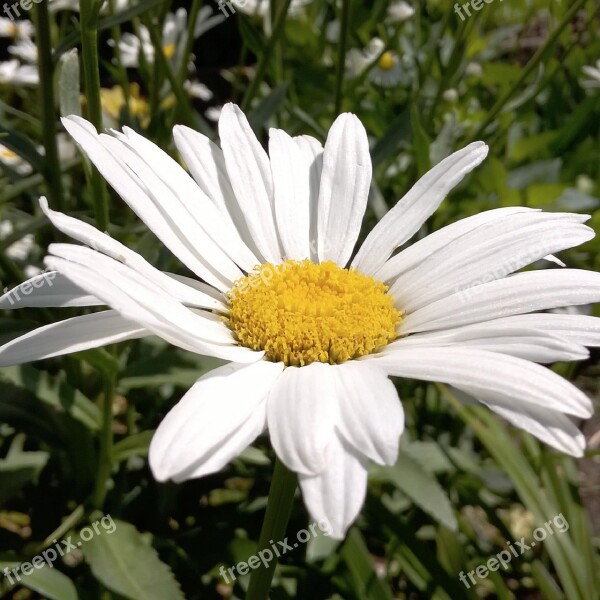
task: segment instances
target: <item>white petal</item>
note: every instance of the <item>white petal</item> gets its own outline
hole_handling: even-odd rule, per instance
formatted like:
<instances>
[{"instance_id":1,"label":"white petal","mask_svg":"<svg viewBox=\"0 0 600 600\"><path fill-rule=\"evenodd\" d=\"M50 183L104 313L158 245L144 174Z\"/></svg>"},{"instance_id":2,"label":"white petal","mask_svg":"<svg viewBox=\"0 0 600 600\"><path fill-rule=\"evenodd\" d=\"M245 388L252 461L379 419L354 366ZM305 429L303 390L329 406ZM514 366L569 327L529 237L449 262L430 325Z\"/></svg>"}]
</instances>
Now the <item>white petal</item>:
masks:
<instances>
[{"instance_id":1,"label":"white petal","mask_svg":"<svg viewBox=\"0 0 600 600\"><path fill-rule=\"evenodd\" d=\"M493 321L451 329L412 335L394 342L383 349L381 354L393 353L397 349L404 349L410 347L445 346L457 346L492 351L540 363L551 363L561 361L583 360L589 358L589 353L584 346L540 329L503 325Z\"/></svg>"},{"instance_id":2,"label":"white petal","mask_svg":"<svg viewBox=\"0 0 600 600\"><path fill-rule=\"evenodd\" d=\"M126 136L124 140L156 173L160 179L167 184L189 216L198 226L202 228L215 244L237 264L247 271L251 271L259 262L241 239L231 219L227 219L196 183L177 162L157 146L127 127L123 127L123 131ZM174 208L169 202L169 207L172 212Z\"/></svg>"},{"instance_id":3,"label":"white petal","mask_svg":"<svg viewBox=\"0 0 600 600\"><path fill-rule=\"evenodd\" d=\"M142 285L140 281L134 281L129 273L124 273L114 266L107 274L108 266L103 265L98 271L91 270L89 256L85 257L89 266L85 266L60 258L50 256L45 259L45 263L63 273L83 288L95 294L104 302L119 312L124 318L136 322L170 343L189 351L238 362L253 362L261 358L262 354L239 346L216 344L209 340L214 331L216 324L187 309L169 297L161 297L157 290ZM181 309L187 311L182 314Z\"/></svg>"},{"instance_id":4,"label":"white petal","mask_svg":"<svg viewBox=\"0 0 600 600\"><path fill-rule=\"evenodd\" d=\"M376 366L373 361L350 361L339 366L336 373L336 383L340 400L340 416L337 427L346 440L361 454L380 464L396 464L400 437L404 429L404 412L395 387L384 372Z\"/></svg>"},{"instance_id":5,"label":"white petal","mask_svg":"<svg viewBox=\"0 0 600 600\"><path fill-rule=\"evenodd\" d=\"M156 269L138 254L116 240L98 230L94 227L77 219L49 209L46 198L42 197L39 202L43 211L57 229L69 236L106 255L127 265L144 276L162 289L182 302L199 307L222 310L226 310L225 304L208 293L182 284L166 274Z\"/></svg>"},{"instance_id":6,"label":"white petal","mask_svg":"<svg viewBox=\"0 0 600 600\"><path fill-rule=\"evenodd\" d=\"M455 240L482 225L508 215L529 212L539 212L539 209L532 209L524 207L504 207L478 213L470 217L465 218L440 229L415 242L390 259L375 273L375 277L382 281L389 281L414 268L423 262L431 255Z\"/></svg>"},{"instance_id":7,"label":"white petal","mask_svg":"<svg viewBox=\"0 0 600 600\"><path fill-rule=\"evenodd\" d=\"M410 313L451 293L466 290L482 283L502 278L538 260L551 253L579 245L592 239L595 235L593 230L580 223L588 218L579 215L544 213L522 213L507 216L481 226L451 243L430 256L412 271L399 277L390 289L390 294L395 297L396 305Z\"/></svg>"},{"instance_id":8,"label":"white petal","mask_svg":"<svg viewBox=\"0 0 600 600\"><path fill-rule=\"evenodd\" d=\"M552 270L525 271L503 279L494 281L443 298L408 315L399 327L400 334L449 328L519 314L559 307L592 303L600 300L600 274L590 271L570 269Z\"/></svg>"},{"instance_id":9,"label":"white petal","mask_svg":"<svg viewBox=\"0 0 600 600\"><path fill-rule=\"evenodd\" d=\"M178 125L174 127L173 133L176 145L191 173L200 188L219 209L223 215L231 221L243 241L252 253L252 258L255 264L260 264L264 261L253 240L244 216L233 191L227 170L222 150L206 136L185 126Z\"/></svg>"},{"instance_id":10,"label":"white petal","mask_svg":"<svg viewBox=\"0 0 600 600\"><path fill-rule=\"evenodd\" d=\"M316 263L318 259L318 202L323 165L323 148L320 142L316 139L307 135L294 137L294 139L305 158L305 164L309 164L309 170L308 174L310 191L310 209L309 207L310 221L309 234L311 254L311 260Z\"/></svg>"},{"instance_id":11,"label":"white petal","mask_svg":"<svg viewBox=\"0 0 600 600\"><path fill-rule=\"evenodd\" d=\"M267 417L271 440L276 453L289 469L299 473L316 474L326 467L327 447L331 441L338 412L337 396L335 386L334 366L327 364L316 362L304 367L288 367L272 389L267 402Z\"/></svg>"},{"instance_id":12,"label":"white petal","mask_svg":"<svg viewBox=\"0 0 600 600\"><path fill-rule=\"evenodd\" d=\"M360 120L353 114L347 113L339 116L330 129L323 153L323 163L318 204L318 253L320 262L330 260L336 262L340 267L345 267L349 260L359 235L362 221L367 203L372 174L372 167L367 134Z\"/></svg>"},{"instance_id":13,"label":"white petal","mask_svg":"<svg viewBox=\"0 0 600 600\"><path fill-rule=\"evenodd\" d=\"M230 181L238 202L243 212L256 245L267 261L274 264L281 263L282 255L275 223L273 183L269 159L252 130L245 116L237 106L230 103L223 107L218 126L223 151Z\"/></svg>"},{"instance_id":14,"label":"white petal","mask_svg":"<svg viewBox=\"0 0 600 600\"><path fill-rule=\"evenodd\" d=\"M151 442L149 457L150 465L155 477L161 481L172 479L179 481L208 474L219 470L251 443L264 429L266 424L265 409L265 399L270 389L283 370L283 364L261 361L251 365L229 364L215 369L199 379L161 422Z\"/></svg>"},{"instance_id":15,"label":"white petal","mask_svg":"<svg viewBox=\"0 0 600 600\"><path fill-rule=\"evenodd\" d=\"M293 139L284 131L277 129L270 129L269 152L273 177L275 198L275 212L277 225L285 256L289 259L300 260L311 258L310 241L310 164L306 160L305 155Z\"/></svg>"},{"instance_id":16,"label":"white petal","mask_svg":"<svg viewBox=\"0 0 600 600\"><path fill-rule=\"evenodd\" d=\"M160 171L155 164L150 165L131 148L127 145L125 136L113 137L102 133L98 138L104 146L129 169L145 187L148 196L167 219L171 220L183 240L187 240L190 247L199 262L204 265L204 269L219 277L229 286L236 280L243 276L242 272L226 253L215 242L189 211L185 204L181 202L181 197L162 179L156 174ZM207 200L207 204L218 214L217 209ZM198 197L202 192L194 184ZM183 175L188 177L186 173L182 171Z\"/></svg>"},{"instance_id":17,"label":"white petal","mask_svg":"<svg viewBox=\"0 0 600 600\"><path fill-rule=\"evenodd\" d=\"M354 267L367 274L374 274L379 270L395 250L412 237L436 210L451 190L470 172L484 160L488 152L488 147L482 142L475 142L453 154L434 167L419 180L413 187L372 230L366 239L352 263Z\"/></svg>"},{"instance_id":18,"label":"white petal","mask_svg":"<svg viewBox=\"0 0 600 600\"><path fill-rule=\"evenodd\" d=\"M91 124L79 117L73 116L61 119L64 126L74 139L82 148L101 174L146 225L179 260L197 275L222 291L230 288L231 282L221 275L197 253L194 240L187 239L167 211L162 210L161 206L156 204L145 182L139 179L122 161L118 159L106 148L102 140L111 139L108 135L101 139Z\"/></svg>"},{"instance_id":19,"label":"white petal","mask_svg":"<svg viewBox=\"0 0 600 600\"><path fill-rule=\"evenodd\" d=\"M328 454L328 463L322 473L313 476L299 475L299 481L303 498L312 519L317 522L328 522L331 528L331 538L343 540L348 529L360 512L366 495L367 479L367 459L358 455L350 445L333 434Z\"/></svg>"},{"instance_id":20,"label":"white petal","mask_svg":"<svg viewBox=\"0 0 600 600\"><path fill-rule=\"evenodd\" d=\"M137 323L125 319L118 312L110 310L72 318L38 328L0 347L0 367L19 364L81 351L127 340L140 338L151 334Z\"/></svg>"},{"instance_id":21,"label":"white petal","mask_svg":"<svg viewBox=\"0 0 600 600\"><path fill-rule=\"evenodd\" d=\"M530 404L524 404L507 406L503 398L491 393L480 395L473 393L467 388L463 388L465 392L469 393L513 425L528 432L549 445L561 451L576 457L583 456L586 444L585 437L572 422L568 417L556 411L538 407Z\"/></svg>"},{"instance_id":22,"label":"white petal","mask_svg":"<svg viewBox=\"0 0 600 600\"><path fill-rule=\"evenodd\" d=\"M542 330L549 334L559 337L579 345L591 347L600 346L600 318L584 315L559 314L551 313L533 313L535 314L516 315L479 324L479 327L491 328L496 327L519 327Z\"/></svg>"},{"instance_id":23,"label":"white petal","mask_svg":"<svg viewBox=\"0 0 600 600\"><path fill-rule=\"evenodd\" d=\"M542 407L586 418L593 413L591 402L583 393L570 383L550 370L534 363L502 354L482 350L454 347L431 347L421 348L410 347L383 355L372 360L389 374L396 376L445 383L461 389L467 387L475 393L482 394L493 392L506 399L507 403L514 406L523 403L530 403Z\"/></svg>"},{"instance_id":24,"label":"white petal","mask_svg":"<svg viewBox=\"0 0 600 600\"><path fill-rule=\"evenodd\" d=\"M97 299L59 273L53 271L38 274L0 296L0 308L4 310L33 307L61 307L94 306L103 304Z\"/></svg>"}]
</instances>

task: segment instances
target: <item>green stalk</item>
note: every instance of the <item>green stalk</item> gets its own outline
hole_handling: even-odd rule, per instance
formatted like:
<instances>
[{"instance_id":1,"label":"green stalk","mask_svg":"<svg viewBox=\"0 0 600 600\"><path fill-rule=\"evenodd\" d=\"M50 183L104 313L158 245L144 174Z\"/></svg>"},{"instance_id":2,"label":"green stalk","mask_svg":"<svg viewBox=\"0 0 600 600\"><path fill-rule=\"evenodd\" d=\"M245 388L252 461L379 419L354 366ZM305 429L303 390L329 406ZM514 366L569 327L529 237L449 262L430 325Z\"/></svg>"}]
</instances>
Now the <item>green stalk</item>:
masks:
<instances>
[{"instance_id":1,"label":"green stalk","mask_svg":"<svg viewBox=\"0 0 600 600\"><path fill-rule=\"evenodd\" d=\"M342 4L341 25L339 43L338 59L336 77L335 97L334 106L334 117L340 113L342 104L343 88L345 69L347 46L350 17L350 0L343 0Z\"/></svg>"},{"instance_id":2,"label":"green stalk","mask_svg":"<svg viewBox=\"0 0 600 600\"><path fill-rule=\"evenodd\" d=\"M291 4L291 0L283 0L281 6L274 22L271 36L268 40L263 53L259 60L255 75L251 81L246 93L242 102L242 109L247 110L259 89L260 84L263 80L277 41L283 32L286 18L289 8Z\"/></svg>"},{"instance_id":3,"label":"green stalk","mask_svg":"<svg viewBox=\"0 0 600 600\"><path fill-rule=\"evenodd\" d=\"M270 548L272 542L276 542L284 537L288 521L290 516L297 483L296 475L285 467L277 457L269 494L267 507L260 535L257 552ZM277 561L273 560L268 567L262 567L252 572L248 589L245 600L268 600L269 592Z\"/></svg>"},{"instance_id":4,"label":"green stalk","mask_svg":"<svg viewBox=\"0 0 600 600\"><path fill-rule=\"evenodd\" d=\"M183 86L188 76L188 60L192 51L194 40L194 32L196 23L201 5L201 0L193 0L188 16L188 25L186 41L181 63L179 67L179 72L177 78L179 86Z\"/></svg>"},{"instance_id":5,"label":"green stalk","mask_svg":"<svg viewBox=\"0 0 600 600\"><path fill-rule=\"evenodd\" d=\"M52 58L52 49L49 14L47 2L42 2L36 5L37 20L36 18L37 47L39 66L41 111L43 138L45 152L44 173L47 184L50 201L54 208L60 211L64 211L64 199L60 166L56 136L56 107L53 83L55 65Z\"/></svg>"},{"instance_id":6,"label":"green stalk","mask_svg":"<svg viewBox=\"0 0 600 600\"><path fill-rule=\"evenodd\" d=\"M112 428L113 422L112 401L114 393L114 377L111 375L106 375L105 388L102 400L102 427L100 433L100 447L98 464L98 468L93 499L93 507L100 509L103 507L107 491L107 482L112 472L113 438L113 433Z\"/></svg>"},{"instance_id":7,"label":"green stalk","mask_svg":"<svg viewBox=\"0 0 600 600\"><path fill-rule=\"evenodd\" d=\"M498 115L517 91L521 90L524 84L530 76L537 68L540 63L552 49L564 29L573 19L577 13L585 4L587 0L575 0L557 27L548 37L544 44L540 47L532 58L522 71L520 75L510 88L501 96L490 110L482 123L475 132L473 138L477 139L484 133L486 129Z\"/></svg>"},{"instance_id":8,"label":"green stalk","mask_svg":"<svg viewBox=\"0 0 600 600\"><path fill-rule=\"evenodd\" d=\"M100 95L100 82L97 32L97 18L101 2L97 0L80 0L80 6L82 57L85 88L85 95L87 102L88 118L98 131L102 128L102 111ZM109 222L109 216L108 197L104 180L94 167L90 179L95 212L96 224L101 231L107 231Z\"/></svg>"}]
</instances>

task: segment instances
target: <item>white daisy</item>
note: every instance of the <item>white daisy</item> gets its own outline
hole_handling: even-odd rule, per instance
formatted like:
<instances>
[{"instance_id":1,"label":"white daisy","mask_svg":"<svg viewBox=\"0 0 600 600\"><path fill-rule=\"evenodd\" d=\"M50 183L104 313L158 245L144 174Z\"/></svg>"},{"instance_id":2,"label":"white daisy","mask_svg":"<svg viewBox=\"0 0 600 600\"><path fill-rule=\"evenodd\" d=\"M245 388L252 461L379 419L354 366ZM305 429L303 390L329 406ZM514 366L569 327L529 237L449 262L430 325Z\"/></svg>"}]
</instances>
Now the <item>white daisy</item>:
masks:
<instances>
[{"instance_id":1,"label":"white daisy","mask_svg":"<svg viewBox=\"0 0 600 600\"><path fill-rule=\"evenodd\" d=\"M0 17L0 37L18 38L23 37L30 38L34 33L34 27L32 22L28 20L14 20L4 17Z\"/></svg>"},{"instance_id":2,"label":"white daisy","mask_svg":"<svg viewBox=\"0 0 600 600\"><path fill-rule=\"evenodd\" d=\"M159 148L130 129L99 135L87 121L75 116L63 120L66 128L114 189L197 279L159 272L135 252L86 223L49 209L43 198L41 208L58 229L85 245L51 244L45 263L55 274L52 287L40 286L12 306L6 296L0 299L0 307L108 305L108 310L47 325L0 347L0 365L31 361L154 334L181 348L231 361L200 378L158 427L150 448L150 464L156 479L181 481L219 471L267 428L277 456L298 475L304 500L314 520L328 519L335 538L341 538L360 511L366 493L368 460L393 465L404 424L403 409L389 375L445 383L469 393L506 419L562 451L581 457L586 440L569 418L591 416L592 402L572 384L538 363L587 358L586 346L600 345L600 320L591 317L530 312L600 301L600 273L563 269L512 273L545 256L591 240L594 232L583 224L588 217L575 214L550 214L522 207L499 208L457 222L434 233L394 255L421 228L451 190L486 157L488 149L481 141L470 145L436 165L381 219L352 258L367 203L372 171L366 132L356 116L344 113L333 124L324 147L311 136L294 137L272 128L267 156L242 112L230 103L224 107L219 123L221 148L201 134L180 125L173 130L177 147L192 175Z\"/></svg>"},{"instance_id":3,"label":"white daisy","mask_svg":"<svg viewBox=\"0 0 600 600\"><path fill-rule=\"evenodd\" d=\"M594 66L584 66L582 69L583 73L590 79L583 81L583 86L589 88L600 88L600 60L598 60Z\"/></svg>"},{"instance_id":4,"label":"white daisy","mask_svg":"<svg viewBox=\"0 0 600 600\"><path fill-rule=\"evenodd\" d=\"M162 33L162 46L165 57L176 66L180 65L183 60L188 60L183 55L186 47L187 33L187 13L184 8L180 8L174 13L167 13ZM140 54L143 54L145 60L149 65L154 62L155 49L152 43L148 28L142 25L139 29L139 35L127 32L122 35L119 45L121 56L121 63L126 67L138 67L140 62ZM199 11L194 32L195 39L220 23L226 18L222 15L214 15L211 7L205 6ZM109 40L109 44L114 45L114 40Z\"/></svg>"},{"instance_id":5,"label":"white daisy","mask_svg":"<svg viewBox=\"0 0 600 600\"><path fill-rule=\"evenodd\" d=\"M29 162L28 162L13 150L0 143L0 164L5 165L20 175L26 175L32 172L32 168ZM0 67L1 69L1 62Z\"/></svg>"},{"instance_id":6,"label":"white daisy","mask_svg":"<svg viewBox=\"0 0 600 600\"><path fill-rule=\"evenodd\" d=\"M385 43L379 38L373 38L363 50L353 48L348 51L346 58L346 65L347 75L351 78L357 77L363 73L367 68L371 67L368 75L368 79L377 85L384 87L392 87L399 84L403 79L403 72L398 55L394 52L390 51L385 51Z\"/></svg>"},{"instance_id":7,"label":"white daisy","mask_svg":"<svg viewBox=\"0 0 600 600\"><path fill-rule=\"evenodd\" d=\"M410 4L403 0L397 0L390 3L387 14L387 22L392 23L401 23L413 17L415 13L414 8Z\"/></svg>"},{"instance_id":8,"label":"white daisy","mask_svg":"<svg viewBox=\"0 0 600 600\"><path fill-rule=\"evenodd\" d=\"M16 59L0 62L0 83L3 84L31 86L36 86L39 82L39 75L37 65L23 65Z\"/></svg>"},{"instance_id":9,"label":"white daisy","mask_svg":"<svg viewBox=\"0 0 600 600\"><path fill-rule=\"evenodd\" d=\"M16 261L23 262L27 260L31 252L35 246L35 240L33 234L26 234L20 239L12 243L9 247L5 249L6 256ZM14 229L13 225L9 220L0 221L0 240L5 239L13 233Z\"/></svg>"},{"instance_id":10,"label":"white daisy","mask_svg":"<svg viewBox=\"0 0 600 600\"><path fill-rule=\"evenodd\" d=\"M33 64L37 65L38 59L38 53L36 45L30 37L22 37L17 39L16 43L8 47L8 50L11 55L27 63Z\"/></svg>"}]
</instances>

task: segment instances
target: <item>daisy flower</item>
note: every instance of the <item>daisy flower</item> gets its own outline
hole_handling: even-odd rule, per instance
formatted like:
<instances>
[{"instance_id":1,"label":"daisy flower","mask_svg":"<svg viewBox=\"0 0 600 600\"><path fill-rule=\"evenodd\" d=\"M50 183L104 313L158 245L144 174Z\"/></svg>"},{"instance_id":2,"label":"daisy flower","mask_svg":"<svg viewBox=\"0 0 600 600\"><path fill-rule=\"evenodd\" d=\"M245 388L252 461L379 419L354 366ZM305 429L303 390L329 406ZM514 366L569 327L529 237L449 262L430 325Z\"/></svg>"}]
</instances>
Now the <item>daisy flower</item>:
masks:
<instances>
[{"instance_id":1,"label":"daisy flower","mask_svg":"<svg viewBox=\"0 0 600 600\"><path fill-rule=\"evenodd\" d=\"M415 9L410 4L403 0L394 1L389 5L387 13L387 23L401 23L413 17L415 13Z\"/></svg>"},{"instance_id":2,"label":"daisy flower","mask_svg":"<svg viewBox=\"0 0 600 600\"><path fill-rule=\"evenodd\" d=\"M38 53L36 45L30 37L22 37L17 39L16 43L8 47L8 50L11 55L25 62L37 65L38 59Z\"/></svg>"},{"instance_id":3,"label":"daisy flower","mask_svg":"<svg viewBox=\"0 0 600 600\"><path fill-rule=\"evenodd\" d=\"M372 171L367 134L356 116L344 113L333 123L324 146L311 136L291 137L282 130L271 129L267 155L238 106L227 104L218 122L221 146L183 125L174 128L175 143L192 176L158 147L130 129L99 135L89 122L71 115L63 124L112 187L196 278L172 275L155 269L143 257L87 223L54 211L41 198L41 207L56 228L83 244L51 244L45 264L54 274L52 287L40 285L16 304L0 297L0 309L27 306L109 306L106 310L46 325L0 347L0 366L56 356L153 334L180 348L229 361L199 379L160 424L150 446L149 463L157 480L179 482L219 471L267 429L278 458L298 476L305 504L314 520L328 519L334 538L342 538L360 510L366 494L368 460L391 466L396 461L405 415L390 376L446 383L470 394L512 423L562 451L581 457L586 441L569 417L588 418L592 413L591 401L571 383L539 364L587 358L586 346L600 345L600 320L590 317L539 312L561 306L586 304L600 300L600 274L583 270L555 269L516 272L541 258L590 240L595 233L583 224L589 217L514 207L491 210L451 224L397 253L420 229L454 187L486 158L488 147L482 142L473 143L434 166L378 223L354 253L368 199Z\"/></svg>"},{"instance_id":4,"label":"daisy flower","mask_svg":"<svg viewBox=\"0 0 600 600\"><path fill-rule=\"evenodd\" d=\"M403 79L403 73L399 58L397 54L391 51L385 51L385 43L379 38L374 38L369 43L366 48L362 50L354 48L348 51L346 59L346 67L349 77L356 77L362 74L366 69L370 69L368 75L368 79L372 82L382 87L392 87L399 84Z\"/></svg>"},{"instance_id":5,"label":"daisy flower","mask_svg":"<svg viewBox=\"0 0 600 600\"><path fill-rule=\"evenodd\" d=\"M15 261L23 262L27 260L30 254L35 247L35 242L33 234L26 234L20 239L12 243L9 247L4 250L6 256ZM0 221L0 240L4 240L13 233L14 229L13 225L9 220Z\"/></svg>"},{"instance_id":6,"label":"daisy flower","mask_svg":"<svg viewBox=\"0 0 600 600\"><path fill-rule=\"evenodd\" d=\"M182 56L185 50L187 37L187 13L184 8L180 8L174 13L167 13L162 33L162 47L165 57L176 66L180 65L187 57ZM138 67L140 63L140 55L143 54L145 61L151 65L154 61L155 48L151 41L150 33L147 27L142 25L139 29L139 35L127 32L123 34L119 44L121 56L121 63L126 67ZM206 6L199 11L194 32L194 39L196 39L212 28L224 21L225 17L221 15L213 15L212 7ZM109 44L114 45L114 40L109 40Z\"/></svg>"},{"instance_id":7,"label":"daisy flower","mask_svg":"<svg viewBox=\"0 0 600 600\"><path fill-rule=\"evenodd\" d=\"M0 143L0 164L5 165L20 175L26 175L32 172L32 168L29 162L28 162L13 150ZM1 68L1 62L0 64L0 70Z\"/></svg>"},{"instance_id":8,"label":"daisy flower","mask_svg":"<svg viewBox=\"0 0 600 600\"><path fill-rule=\"evenodd\" d=\"M19 38L23 37L30 38L34 33L34 27L32 22L28 20L13 21L12 19L4 17L0 17L0 37Z\"/></svg>"},{"instance_id":9,"label":"daisy flower","mask_svg":"<svg viewBox=\"0 0 600 600\"><path fill-rule=\"evenodd\" d=\"M37 65L23 65L16 59L0 62L0 84L4 84L20 86L36 86L39 82L39 75Z\"/></svg>"},{"instance_id":10,"label":"daisy flower","mask_svg":"<svg viewBox=\"0 0 600 600\"><path fill-rule=\"evenodd\" d=\"M600 88L600 60L598 60L594 66L586 66L582 67L583 73L589 78L583 82L583 86L589 88Z\"/></svg>"}]
</instances>

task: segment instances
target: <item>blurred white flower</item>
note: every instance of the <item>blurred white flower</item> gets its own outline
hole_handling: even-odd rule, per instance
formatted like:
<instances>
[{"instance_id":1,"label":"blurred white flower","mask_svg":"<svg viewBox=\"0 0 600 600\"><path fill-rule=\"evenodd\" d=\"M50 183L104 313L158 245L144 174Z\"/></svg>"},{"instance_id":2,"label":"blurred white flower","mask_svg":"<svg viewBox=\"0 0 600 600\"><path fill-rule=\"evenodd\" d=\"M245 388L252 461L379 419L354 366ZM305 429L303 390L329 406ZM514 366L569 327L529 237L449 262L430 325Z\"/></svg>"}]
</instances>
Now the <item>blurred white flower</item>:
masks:
<instances>
[{"instance_id":1,"label":"blurred white flower","mask_svg":"<svg viewBox=\"0 0 600 600\"><path fill-rule=\"evenodd\" d=\"M35 246L34 236L31 234L26 234L25 236L11 244L5 251L6 256L13 260L22 262L27 260L31 251ZM3 240L12 234L14 230L13 224L9 220L0 221L0 240Z\"/></svg>"},{"instance_id":2,"label":"blurred white flower","mask_svg":"<svg viewBox=\"0 0 600 600\"><path fill-rule=\"evenodd\" d=\"M79 12L79 0L49 0L49 7L50 11L57 12L63 10L69 10L75 12ZM107 0L105 0L100 10L100 14L104 15L121 12L130 6L130 0L113 0L112 5L113 10L111 12L111 3Z\"/></svg>"},{"instance_id":3,"label":"blurred white flower","mask_svg":"<svg viewBox=\"0 0 600 600\"><path fill-rule=\"evenodd\" d=\"M37 46L30 37L22 37L17 39L16 43L9 46L8 51L11 55L19 59L24 62L37 65L38 59L38 55Z\"/></svg>"},{"instance_id":4,"label":"blurred white flower","mask_svg":"<svg viewBox=\"0 0 600 600\"><path fill-rule=\"evenodd\" d=\"M188 80L184 82L184 88L188 93L191 97L205 101L209 101L213 98L213 94L211 90L204 84L197 81Z\"/></svg>"},{"instance_id":5,"label":"blurred white flower","mask_svg":"<svg viewBox=\"0 0 600 600\"><path fill-rule=\"evenodd\" d=\"M34 33L34 27L31 21L27 20L22 20L14 21L11 19L4 17L0 17L0 37L9 37L16 38L25 37L30 38Z\"/></svg>"},{"instance_id":6,"label":"blurred white flower","mask_svg":"<svg viewBox=\"0 0 600 600\"><path fill-rule=\"evenodd\" d=\"M476 77L478 78L482 76L483 72L481 64L477 62L471 61L466 66L465 72L467 76Z\"/></svg>"},{"instance_id":7,"label":"blurred white flower","mask_svg":"<svg viewBox=\"0 0 600 600\"><path fill-rule=\"evenodd\" d=\"M390 23L401 23L409 19L414 16L415 12L414 8L404 0L399 0L391 3L388 8L387 18L386 21Z\"/></svg>"},{"instance_id":8,"label":"blurred white flower","mask_svg":"<svg viewBox=\"0 0 600 600\"><path fill-rule=\"evenodd\" d=\"M213 122L218 122L220 118L223 107L221 106L218 106L214 107L210 107L206 110L205 114L206 118Z\"/></svg>"},{"instance_id":9,"label":"blurred white flower","mask_svg":"<svg viewBox=\"0 0 600 600\"><path fill-rule=\"evenodd\" d=\"M188 57L183 56L187 43L187 32L188 28L187 13L184 8L180 8L174 13L167 13L162 33L162 51L171 64L178 68L182 61L187 61ZM127 67L139 67L141 54L144 58L147 64L153 64L155 57L155 51L148 28L142 25L139 29L139 35L127 32L123 34L119 44L121 56L121 64ZM211 28L219 24L226 18L222 15L213 15L212 7L204 7L199 11L193 37L198 38ZM110 45L115 46L114 40L109 40Z\"/></svg>"},{"instance_id":10,"label":"blurred white flower","mask_svg":"<svg viewBox=\"0 0 600 600\"><path fill-rule=\"evenodd\" d=\"M583 81L582 85L587 88L600 88L600 60L598 60L594 66L584 66L582 69L583 73L590 78Z\"/></svg>"},{"instance_id":11,"label":"blurred white flower","mask_svg":"<svg viewBox=\"0 0 600 600\"><path fill-rule=\"evenodd\" d=\"M459 95L457 90L453 88L451 88L444 91L442 96L445 101L451 103L455 103L459 100Z\"/></svg>"},{"instance_id":12,"label":"blurred white flower","mask_svg":"<svg viewBox=\"0 0 600 600\"><path fill-rule=\"evenodd\" d=\"M37 66L31 65L23 65L16 59L0 62L0 83L5 84L31 86L36 86L39 82L39 75Z\"/></svg>"},{"instance_id":13,"label":"blurred white flower","mask_svg":"<svg viewBox=\"0 0 600 600\"><path fill-rule=\"evenodd\" d=\"M0 163L8 167L19 174L26 175L32 172L32 168L29 162L25 160L18 154L11 149L1 144L0 145Z\"/></svg>"}]
</instances>

